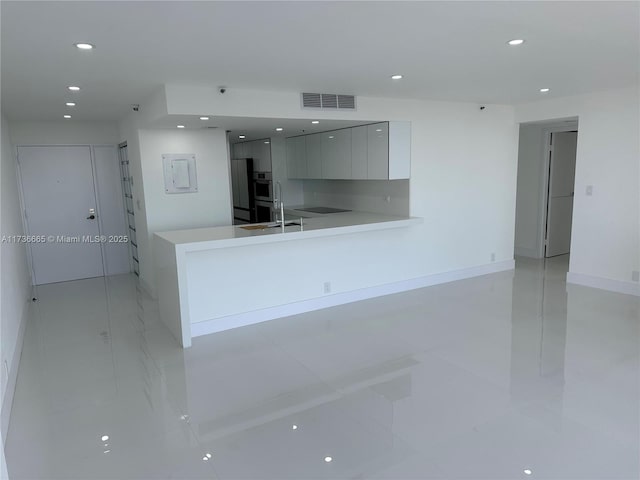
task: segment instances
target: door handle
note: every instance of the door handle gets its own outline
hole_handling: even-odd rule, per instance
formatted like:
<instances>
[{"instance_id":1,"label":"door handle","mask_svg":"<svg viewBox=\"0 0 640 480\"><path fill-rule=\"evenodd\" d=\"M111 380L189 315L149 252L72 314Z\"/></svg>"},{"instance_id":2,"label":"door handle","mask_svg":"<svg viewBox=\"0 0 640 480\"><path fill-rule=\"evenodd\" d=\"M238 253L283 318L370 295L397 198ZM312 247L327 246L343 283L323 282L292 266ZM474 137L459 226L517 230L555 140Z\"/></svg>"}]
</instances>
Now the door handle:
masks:
<instances>
[{"instance_id":1,"label":"door handle","mask_svg":"<svg viewBox=\"0 0 640 480\"><path fill-rule=\"evenodd\" d=\"M85 218L90 219L92 220L96 218L94 214L93 214L89 216Z\"/></svg>"}]
</instances>

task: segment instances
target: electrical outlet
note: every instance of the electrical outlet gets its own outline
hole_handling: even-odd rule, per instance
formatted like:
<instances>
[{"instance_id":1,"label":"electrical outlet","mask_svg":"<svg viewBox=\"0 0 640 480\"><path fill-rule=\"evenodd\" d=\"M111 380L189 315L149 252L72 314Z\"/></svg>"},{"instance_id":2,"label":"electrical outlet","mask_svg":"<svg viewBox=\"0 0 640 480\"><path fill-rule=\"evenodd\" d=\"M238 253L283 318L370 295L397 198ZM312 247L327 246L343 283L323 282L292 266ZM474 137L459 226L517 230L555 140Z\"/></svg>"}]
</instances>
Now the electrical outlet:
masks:
<instances>
[{"instance_id":1,"label":"electrical outlet","mask_svg":"<svg viewBox=\"0 0 640 480\"><path fill-rule=\"evenodd\" d=\"M637 282L639 282L640 280L640 271L633 271L632 274L632 281Z\"/></svg>"},{"instance_id":2,"label":"electrical outlet","mask_svg":"<svg viewBox=\"0 0 640 480\"><path fill-rule=\"evenodd\" d=\"M496 255L495 253L491 253L491 262L495 262Z\"/></svg>"},{"instance_id":3,"label":"electrical outlet","mask_svg":"<svg viewBox=\"0 0 640 480\"><path fill-rule=\"evenodd\" d=\"M593 194L593 185L587 185L586 188L586 195L588 196L592 196Z\"/></svg>"},{"instance_id":4,"label":"electrical outlet","mask_svg":"<svg viewBox=\"0 0 640 480\"><path fill-rule=\"evenodd\" d=\"M324 287L323 285L324 293L327 294L331 292L331 282L324 282Z\"/></svg>"}]
</instances>

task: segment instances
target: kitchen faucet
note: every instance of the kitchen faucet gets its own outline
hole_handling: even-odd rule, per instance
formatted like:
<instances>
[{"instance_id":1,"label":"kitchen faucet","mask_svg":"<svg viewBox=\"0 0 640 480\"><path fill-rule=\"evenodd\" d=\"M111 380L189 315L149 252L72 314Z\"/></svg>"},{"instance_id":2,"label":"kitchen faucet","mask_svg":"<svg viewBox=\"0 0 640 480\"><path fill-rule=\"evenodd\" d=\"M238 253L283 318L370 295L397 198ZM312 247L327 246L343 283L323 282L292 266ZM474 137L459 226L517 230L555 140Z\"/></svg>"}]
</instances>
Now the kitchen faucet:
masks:
<instances>
[{"instance_id":1,"label":"kitchen faucet","mask_svg":"<svg viewBox=\"0 0 640 480\"><path fill-rule=\"evenodd\" d=\"M276 223L280 223L283 234L285 231L285 224L284 205L282 193L282 187L280 181L276 181L276 191L274 197L273 204L276 216ZM278 220L278 212L280 217Z\"/></svg>"},{"instance_id":2,"label":"kitchen faucet","mask_svg":"<svg viewBox=\"0 0 640 480\"><path fill-rule=\"evenodd\" d=\"M287 222L285 219L284 205L281 182L277 181L275 190L274 195L273 204L273 208L275 212L275 223L274 227L280 225L282 233L285 233L285 228L287 225L300 225L300 231L304 231L303 219L301 216L299 223L292 221Z\"/></svg>"}]
</instances>

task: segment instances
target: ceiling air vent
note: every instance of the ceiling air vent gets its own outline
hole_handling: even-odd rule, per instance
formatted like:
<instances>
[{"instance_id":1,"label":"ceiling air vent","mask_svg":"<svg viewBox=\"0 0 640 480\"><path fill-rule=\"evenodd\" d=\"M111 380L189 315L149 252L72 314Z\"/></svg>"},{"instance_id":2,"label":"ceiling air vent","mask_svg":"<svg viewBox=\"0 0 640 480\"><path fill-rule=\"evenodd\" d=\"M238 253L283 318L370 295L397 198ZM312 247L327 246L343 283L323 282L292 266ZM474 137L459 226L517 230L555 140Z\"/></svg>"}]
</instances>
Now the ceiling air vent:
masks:
<instances>
[{"instance_id":1,"label":"ceiling air vent","mask_svg":"<svg viewBox=\"0 0 640 480\"><path fill-rule=\"evenodd\" d=\"M326 94L314 93L302 93L302 108L327 109L340 109L355 110L356 108L355 96L349 95Z\"/></svg>"},{"instance_id":2,"label":"ceiling air vent","mask_svg":"<svg viewBox=\"0 0 640 480\"><path fill-rule=\"evenodd\" d=\"M355 109L355 96L349 95L339 95L338 94L337 99L338 108L343 109Z\"/></svg>"},{"instance_id":3,"label":"ceiling air vent","mask_svg":"<svg viewBox=\"0 0 640 480\"><path fill-rule=\"evenodd\" d=\"M325 109L334 109L338 107L337 95L331 94L322 94L321 96L322 104L322 108Z\"/></svg>"}]
</instances>

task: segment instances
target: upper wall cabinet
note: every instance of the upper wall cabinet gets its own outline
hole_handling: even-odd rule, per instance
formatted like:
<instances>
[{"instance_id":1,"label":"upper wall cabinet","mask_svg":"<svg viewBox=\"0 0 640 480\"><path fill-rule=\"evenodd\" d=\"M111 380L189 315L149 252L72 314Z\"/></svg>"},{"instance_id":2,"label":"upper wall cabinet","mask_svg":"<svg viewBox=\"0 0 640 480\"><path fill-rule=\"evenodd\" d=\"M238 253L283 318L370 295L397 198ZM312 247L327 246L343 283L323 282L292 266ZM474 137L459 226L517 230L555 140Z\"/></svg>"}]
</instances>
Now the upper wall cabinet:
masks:
<instances>
[{"instance_id":1,"label":"upper wall cabinet","mask_svg":"<svg viewBox=\"0 0 640 480\"><path fill-rule=\"evenodd\" d=\"M258 140L254 141L232 144L232 159L253 158L254 171L271 171L271 155L270 140Z\"/></svg>"},{"instance_id":2,"label":"upper wall cabinet","mask_svg":"<svg viewBox=\"0 0 640 480\"><path fill-rule=\"evenodd\" d=\"M299 138L305 138L306 156L306 178L315 179L322 178L322 149L321 151L322 134L318 133Z\"/></svg>"},{"instance_id":3,"label":"upper wall cabinet","mask_svg":"<svg viewBox=\"0 0 640 480\"><path fill-rule=\"evenodd\" d=\"M352 160L351 143L352 139L351 132L351 128L327 132L321 134L321 178L326 179L348 179L352 177Z\"/></svg>"},{"instance_id":4,"label":"upper wall cabinet","mask_svg":"<svg viewBox=\"0 0 640 480\"><path fill-rule=\"evenodd\" d=\"M251 156L254 160L254 171L272 171L271 160L271 155L270 140L258 140L251 143Z\"/></svg>"},{"instance_id":5,"label":"upper wall cabinet","mask_svg":"<svg viewBox=\"0 0 640 480\"><path fill-rule=\"evenodd\" d=\"M368 172L368 126L362 126L351 128L352 139L351 146L351 179L369 179Z\"/></svg>"},{"instance_id":6,"label":"upper wall cabinet","mask_svg":"<svg viewBox=\"0 0 640 480\"><path fill-rule=\"evenodd\" d=\"M367 161L367 179L389 179L389 123L381 123L367 126L367 148L368 154Z\"/></svg>"},{"instance_id":7,"label":"upper wall cabinet","mask_svg":"<svg viewBox=\"0 0 640 480\"><path fill-rule=\"evenodd\" d=\"M287 170L288 178L293 178L298 179L305 178L309 178L307 172L306 149L305 136L286 138L286 150Z\"/></svg>"},{"instance_id":8,"label":"upper wall cabinet","mask_svg":"<svg viewBox=\"0 0 640 480\"><path fill-rule=\"evenodd\" d=\"M289 178L330 179L410 179L410 148L411 139L409 122L383 122L373 124L296 137L287 138L287 165Z\"/></svg>"},{"instance_id":9,"label":"upper wall cabinet","mask_svg":"<svg viewBox=\"0 0 640 480\"><path fill-rule=\"evenodd\" d=\"M237 143L232 146L232 157L235 159L250 158L250 145L248 141L243 143Z\"/></svg>"}]
</instances>

